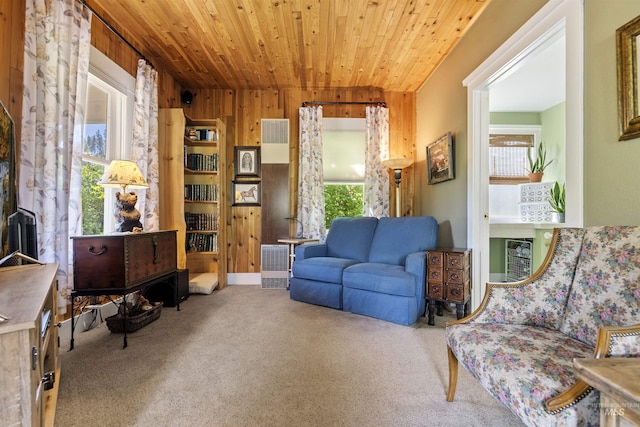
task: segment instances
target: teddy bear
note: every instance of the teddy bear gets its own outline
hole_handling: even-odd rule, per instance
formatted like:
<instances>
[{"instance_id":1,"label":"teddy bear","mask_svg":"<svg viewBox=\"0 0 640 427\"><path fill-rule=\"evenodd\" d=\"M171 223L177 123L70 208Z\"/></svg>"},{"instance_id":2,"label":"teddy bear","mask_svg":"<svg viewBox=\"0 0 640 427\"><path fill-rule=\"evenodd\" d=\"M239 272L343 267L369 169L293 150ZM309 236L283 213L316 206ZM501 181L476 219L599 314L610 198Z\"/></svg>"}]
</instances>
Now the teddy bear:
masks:
<instances>
[{"instance_id":1,"label":"teddy bear","mask_svg":"<svg viewBox=\"0 0 640 427\"><path fill-rule=\"evenodd\" d=\"M141 231L143 227L140 221L141 213L134 207L138 200L137 196L134 192L124 193L117 192L116 195L115 213L116 221L116 231L120 232L133 231Z\"/></svg>"}]
</instances>

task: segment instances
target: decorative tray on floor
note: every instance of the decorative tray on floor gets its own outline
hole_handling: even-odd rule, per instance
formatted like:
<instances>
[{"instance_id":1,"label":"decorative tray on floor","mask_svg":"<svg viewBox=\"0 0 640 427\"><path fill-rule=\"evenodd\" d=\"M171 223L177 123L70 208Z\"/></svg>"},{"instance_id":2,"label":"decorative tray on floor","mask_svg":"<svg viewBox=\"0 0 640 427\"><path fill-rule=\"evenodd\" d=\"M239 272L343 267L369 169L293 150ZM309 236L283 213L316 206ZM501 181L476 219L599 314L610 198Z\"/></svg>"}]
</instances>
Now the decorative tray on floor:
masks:
<instances>
[{"instance_id":1,"label":"decorative tray on floor","mask_svg":"<svg viewBox=\"0 0 640 427\"><path fill-rule=\"evenodd\" d=\"M160 316L163 303L161 302L154 302L149 310L145 310L135 313L127 315L125 322L123 322L123 317L120 313L106 318L105 320L109 329L113 333L124 333L124 323L126 324L126 331L127 333L136 331L159 318Z\"/></svg>"}]
</instances>

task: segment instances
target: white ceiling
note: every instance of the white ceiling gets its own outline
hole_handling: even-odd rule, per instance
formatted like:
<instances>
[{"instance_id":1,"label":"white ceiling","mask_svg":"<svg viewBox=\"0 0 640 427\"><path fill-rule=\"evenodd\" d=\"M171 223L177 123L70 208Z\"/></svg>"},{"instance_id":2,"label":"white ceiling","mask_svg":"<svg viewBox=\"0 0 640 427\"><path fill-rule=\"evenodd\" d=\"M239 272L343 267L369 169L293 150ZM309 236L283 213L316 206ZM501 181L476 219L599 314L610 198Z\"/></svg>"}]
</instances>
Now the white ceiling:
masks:
<instances>
[{"instance_id":1,"label":"white ceiling","mask_svg":"<svg viewBox=\"0 0 640 427\"><path fill-rule=\"evenodd\" d=\"M561 35L542 49L538 49L517 66L517 70L491 86L489 98L491 112L541 112L565 100L565 66L566 62L565 37Z\"/></svg>"}]
</instances>

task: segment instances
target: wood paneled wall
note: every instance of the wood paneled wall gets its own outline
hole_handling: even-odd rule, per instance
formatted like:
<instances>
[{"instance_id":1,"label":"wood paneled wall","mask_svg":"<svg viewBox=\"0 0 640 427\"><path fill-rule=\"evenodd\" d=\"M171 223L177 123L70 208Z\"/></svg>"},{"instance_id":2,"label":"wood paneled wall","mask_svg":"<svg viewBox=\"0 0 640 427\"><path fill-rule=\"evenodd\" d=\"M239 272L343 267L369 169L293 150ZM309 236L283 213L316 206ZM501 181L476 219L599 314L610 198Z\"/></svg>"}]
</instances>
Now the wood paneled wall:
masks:
<instances>
[{"instance_id":1,"label":"wood paneled wall","mask_svg":"<svg viewBox=\"0 0 640 427\"><path fill-rule=\"evenodd\" d=\"M290 187L289 207L290 215L295 216L298 172L298 110L303 101L337 102L386 102L390 112L390 157L403 156L415 160L415 93L384 92L377 89L336 89L332 90L287 91L261 90L199 90L194 92L192 105L185 107L185 113L195 118L218 117L226 121L227 129L227 177L233 177L233 146L260 146L261 118L290 118ZM260 247L262 238L261 221L261 207L227 207L228 273L260 272ZM402 215L414 215L414 179L413 166L403 170L402 187ZM365 105L324 105L323 112L324 117L365 117ZM390 170L390 186L391 206L395 206L395 184Z\"/></svg>"},{"instance_id":2,"label":"wood paneled wall","mask_svg":"<svg viewBox=\"0 0 640 427\"><path fill-rule=\"evenodd\" d=\"M288 91L266 90L195 90L192 105L182 105L180 96L182 89L170 75L158 69L159 77L158 88L160 108L184 108L185 114L193 118L220 118L225 122L227 133L227 177L233 177L233 146L260 145L261 118L290 118L290 185L292 195L296 195L298 163L298 109L304 101L321 101L366 102L385 101L390 111L390 155L415 158L415 93L384 92L377 89L292 90ZM0 2L0 63L9 65L0 66L0 98L12 115L16 123L20 123L22 103L24 29L24 2L17 0ZM228 273L260 272L261 207L232 207L227 202L227 257ZM92 23L92 44L135 77L138 58L135 53L96 19ZM414 179L413 166L403 172L402 191L402 215L414 215ZM365 107L360 105L326 105L323 110L324 117L365 117ZM390 184L391 206L395 206L393 177L390 171ZM290 195L290 215L296 215L296 198Z\"/></svg>"},{"instance_id":3,"label":"wood paneled wall","mask_svg":"<svg viewBox=\"0 0 640 427\"><path fill-rule=\"evenodd\" d=\"M24 1L13 0L9 1L2 0L0 4L0 65L0 100L15 121L16 141L20 140L21 131L22 103L24 63L24 46L25 12Z\"/></svg>"}]
</instances>

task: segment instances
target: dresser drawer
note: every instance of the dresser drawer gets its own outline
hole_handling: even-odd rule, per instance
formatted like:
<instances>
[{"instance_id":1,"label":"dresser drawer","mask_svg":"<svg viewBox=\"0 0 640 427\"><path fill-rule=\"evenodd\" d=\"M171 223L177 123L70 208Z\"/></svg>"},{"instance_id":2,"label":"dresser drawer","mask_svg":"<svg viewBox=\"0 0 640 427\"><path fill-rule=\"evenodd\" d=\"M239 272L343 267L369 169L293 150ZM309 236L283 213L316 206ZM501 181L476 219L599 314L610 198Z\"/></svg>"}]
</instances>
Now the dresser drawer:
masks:
<instances>
[{"instance_id":1,"label":"dresser drawer","mask_svg":"<svg viewBox=\"0 0 640 427\"><path fill-rule=\"evenodd\" d=\"M469 282L462 284L447 284L446 289L446 293L445 300L456 303L460 303L464 302L466 298L469 294Z\"/></svg>"},{"instance_id":2,"label":"dresser drawer","mask_svg":"<svg viewBox=\"0 0 640 427\"><path fill-rule=\"evenodd\" d=\"M449 268L463 269L469 266L469 252L447 252L445 257L446 267Z\"/></svg>"},{"instance_id":3,"label":"dresser drawer","mask_svg":"<svg viewBox=\"0 0 640 427\"><path fill-rule=\"evenodd\" d=\"M428 291L427 296L431 298L435 298L442 299L444 296L444 288L442 284L440 283L433 283L429 282L428 285Z\"/></svg>"},{"instance_id":4,"label":"dresser drawer","mask_svg":"<svg viewBox=\"0 0 640 427\"><path fill-rule=\"evenodd\" d=\"M428 271L427 281L430 283L443 283L444 279L444 270L441 268L429 268Z\"/></svg>"},{"instance_id":5,"label":"dresser drawer","mask_svg":"<svg viewBox=\"0 0 640 427\"><path fill-rule=\"evenodd\" d=\"M444 255L442 252L438 251L427 251L427 261L428 267L443 267L444 265Z\"/></svg>"},{"instance_id":6,"label":"dresser drawer","mask_svg":"<svg viewBox=\"0 0 640 427\"><path fill-rule=\"evenodd\" d=\"M446 279L447 283L454 284L462 284L469 280L469 269L456 269L450 268L446 270Z\"/></svg>"}]
</instances>

